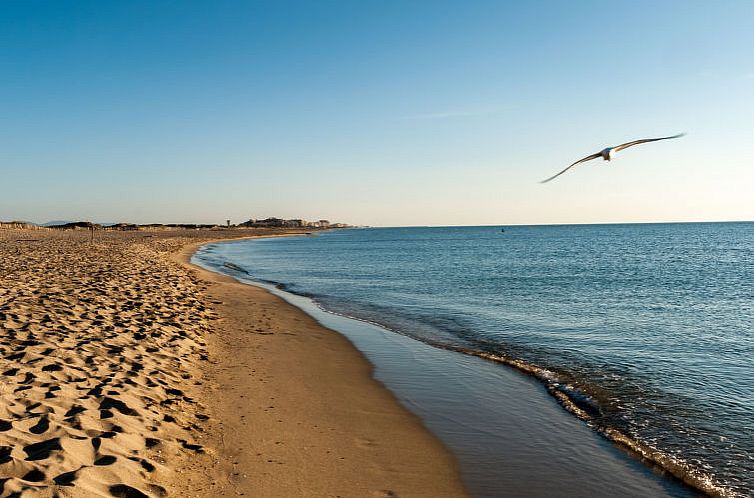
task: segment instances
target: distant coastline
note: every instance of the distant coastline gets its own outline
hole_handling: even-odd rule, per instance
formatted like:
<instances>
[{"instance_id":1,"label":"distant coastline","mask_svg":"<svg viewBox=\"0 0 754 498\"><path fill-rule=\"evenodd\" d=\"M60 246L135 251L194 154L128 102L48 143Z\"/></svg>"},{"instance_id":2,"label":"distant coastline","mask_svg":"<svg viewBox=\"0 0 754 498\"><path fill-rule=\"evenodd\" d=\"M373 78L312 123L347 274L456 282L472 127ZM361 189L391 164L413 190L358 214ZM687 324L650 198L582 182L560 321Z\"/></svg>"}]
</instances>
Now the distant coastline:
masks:
<instances>
[{"instance_id":1,"label":"distant coastline","mask_svg":"<svg viewBox=\"0 0 754 498\"><path fill-rule=\"evenodd\" d=\"M651 323L663 327L657 339L680 341L677 351L686 350L684 336L673 322L694 328L710 341L705 313L692 313L683 303L709 302L704 286L735 286L715 297L726 310L725 302L741 303L741 275L733 262L746 256L740 245L752 235L750 222L727 223L639 224L626 225L530 226L512 227L510 240L500 236L496 227L401 228L334 233L326 236L329 242L310 240L236 243L201 256L210 262L229 261L245 271L239 278L257 280L312 299L326 309L383 326L431 344L512 365L542 380L557 400L608 439L627 448L685 482L712 495L727 496L728 485L747 487L747 480L719 463L711 473L695 464L706 456L698 450L716 436L710 433L698 442L669 430L657 433L635 433L634 417L625 419L624 400L656 402L681 416L696 404L719 405L725 403L724 392L743 388L734 376L720 374L723 384L712 392L695 392L693 404L682 404L672 389L683 384L691 394L694 375L685 378L682 371L696 372L693 366L681 368L695 354L693 349L669 362L651 358L654 331L646 327ZM520 316L519 308L533 312L532 302L547 302L581 280L587 286L572 294L576 300L603 288L593 299L596 308L584 308L585 302L555 301L553 310L536 316L533 324ZM519 326L513 330L520 341L521 326L534 327L535 350L473 334L477 331L507 331L511 320ZM570 350L605 339L619 351L608 357L606 346L594 350L579 363L542 353L557 338L557 349ZM506 310L496 321L478 321L479 313L461 311L480 309L474 282L485 282L485 293L494 279L504 286L482 299L497 303L492 309L481 308L482 317ZM637 359L644 362L638 377L629 374L636 366L621 364L623 341L648 340ZM641 379L651 372L674 379L664 399ZM548 298L524 295L523 305L510 307L512 289L537 291L545 283ZM727 264L705 265L706 271L694 278L684 265L695 265L720 253ZM727 423L719 425L723 438L733 441L742 429L727 434L725 427L740 426L741 418L735 411L726 415ZM727 333L746 330L739 314L724 314ZM729 363L731 342L716 346ZM688 419L692 431L701 423L692 410ZM657 435L670 446L655 447L651 438ZM618 293L609 303L610 313L603 306L605 300ZM698 296L687 287L696 280ZM614 337L625 326L630 334ZM477 257L485 260L481 268L474 265ZM411 287L410 280L420 281L419 288ZM509 296L502 303L493 296ZM598 325L610 319L610 328ZM652 354L663 356L662 346ZM400 266L415 259L416 265ZM636 409L652 411L652 405ZM464 281L466 272L475 278ZM743 471L747 462L737 462ZM716 350L714 341L706 346ZM577 342L562 342L571 337Z\"/></svg>"}]
</instances>

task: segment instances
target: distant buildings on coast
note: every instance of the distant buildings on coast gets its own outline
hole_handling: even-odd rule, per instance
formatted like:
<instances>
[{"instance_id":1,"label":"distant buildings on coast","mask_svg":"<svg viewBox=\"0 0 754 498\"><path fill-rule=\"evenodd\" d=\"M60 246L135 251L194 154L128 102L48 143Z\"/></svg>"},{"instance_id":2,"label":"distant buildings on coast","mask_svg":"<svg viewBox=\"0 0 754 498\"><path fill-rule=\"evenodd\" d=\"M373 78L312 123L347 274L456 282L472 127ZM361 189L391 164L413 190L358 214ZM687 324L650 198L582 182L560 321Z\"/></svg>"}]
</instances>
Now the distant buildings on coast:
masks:
<instances>
[{"instance_id":1,"label":"distant buildings on coast","mask_svg":"<svg viewBox=\"0 0 754 498\"><path fill-rule=\"evenodd\" d=\"M87 221L67 222L53 222L42 225L26 222L15 221L11 222L0 222L0 229L42 229L65 230L113 230L118 231L190 229L194 230L249 228L315 229L349 228L353 226L343 223L332 223L328 220L308 221L300 219L284 219L272 217L264 219L251 219L237 225L232 225L229 220L224 224L134 224L130 223L98 224Z\"/></svg>"},{"instance_id":2,"label":"distant buildings on coast","mask_svg":"<svg viewBox=\"0 0 754 498\"><path fill-rule=\"evenodd\" d=\"M4 222L0 221L0 229L36 229L41 228L35 224L26 222L18 221Z\"/></svg>"},{"instance_id":3,"label":"distant buildings on coast","mask_svg":"<svg viewBox=\"0 0 754 498\"><path fill-rule=\"evenodd\" d=\"M300 219L284 219L272 217L264 219L251 219L238 225L240 227L263 228L347 228L352 226L344 223L332 223L328 220L308 221Z\"/></svg>"},{"instance_id":4,"label":"distant buildings on coast","mask_svg":"<svg viewBox=\"0 0 754 498\"><path fill-rule=\"evenodd\" d=\"M39 227L33 223L28 223L24 221L0 221L0 229L6 229L10 230L14 229L17 230L21 229L28 230L33 230Z\"/></svg>"}]
</instances>

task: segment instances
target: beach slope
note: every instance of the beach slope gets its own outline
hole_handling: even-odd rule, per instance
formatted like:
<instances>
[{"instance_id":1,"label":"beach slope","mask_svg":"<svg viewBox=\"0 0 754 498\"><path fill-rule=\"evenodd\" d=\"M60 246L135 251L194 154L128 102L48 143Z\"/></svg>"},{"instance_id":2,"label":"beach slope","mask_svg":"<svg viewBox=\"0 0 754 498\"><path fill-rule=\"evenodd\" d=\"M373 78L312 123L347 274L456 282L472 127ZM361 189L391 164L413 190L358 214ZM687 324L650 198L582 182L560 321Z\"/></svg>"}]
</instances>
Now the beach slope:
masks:
<instances>
[{"instance_id":1,"label":"beach slope","mask_svg":"<svg viewBox=\"0 0 754 498\"><path fill-rule=\"evenodd\" d=\"M218 451L216 464L212 469L220 496L246 492L256 496L414 496L453 497L466 496L453 457L383 385L372 378L372 367L350 342L335 332L324 328L303 312L264 290L193 266L197 278L206 284L206 292L220 318L209 341L211 363L204 397L211 409L215 423L210 425L209 440ZM186 265L195 246L187 246L178 257Z\"/></svg>"},{"instance_id":2,"label":"beach slope","mask_svg":"<svg viewBox=\"0 0 754 498\"><path fill-rule=\"evenodd\" d=\"M316 324L312 319L264 291L194 267L187 262L195 245L220 237L237 237L257 232L96 232L92 241L89 231L0 230L0 496L78 497L353 496L464 496L453 457L382 385L372 379L370 364L341 336Z\"/></svg>"}]
</instances>

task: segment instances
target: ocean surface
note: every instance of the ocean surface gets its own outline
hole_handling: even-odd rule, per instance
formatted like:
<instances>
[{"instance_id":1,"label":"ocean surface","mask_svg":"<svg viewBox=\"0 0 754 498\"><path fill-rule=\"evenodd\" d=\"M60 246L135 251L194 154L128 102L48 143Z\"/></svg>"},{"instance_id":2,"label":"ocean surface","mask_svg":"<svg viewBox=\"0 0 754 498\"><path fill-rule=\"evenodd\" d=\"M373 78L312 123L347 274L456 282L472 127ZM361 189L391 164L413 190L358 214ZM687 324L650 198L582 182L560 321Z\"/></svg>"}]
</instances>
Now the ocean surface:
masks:
<instances>
[{"instance_id":1,"label":"ocean surface","mask_svg":"<svg viewBox=\"0 0 754 498\"><path fill-rule=\"evenodd\" d=\"M264 239L207 245L195 255L203 265L229 274L274 285L289 292L309 297L326 310L367 321L458 354L477 356L524 371L539 380L564 408L606 438L642 456L645 461L713 495L754 496L754 223L699 223L547 226L470 227L357 229L326 232L313 236Z\"/></svg>"}]
</instances>

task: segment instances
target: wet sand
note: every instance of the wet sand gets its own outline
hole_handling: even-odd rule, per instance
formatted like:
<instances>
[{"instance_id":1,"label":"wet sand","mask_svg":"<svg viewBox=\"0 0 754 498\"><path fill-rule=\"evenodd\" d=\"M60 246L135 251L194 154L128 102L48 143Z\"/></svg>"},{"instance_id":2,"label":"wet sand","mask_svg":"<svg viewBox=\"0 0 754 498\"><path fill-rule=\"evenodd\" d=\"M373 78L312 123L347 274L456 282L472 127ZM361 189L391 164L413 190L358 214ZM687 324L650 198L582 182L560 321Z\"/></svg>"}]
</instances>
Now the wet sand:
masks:
<instances>
[{"instance_id":1,"label":"wet sand","mask_svg":"<svg viewBox=\"0 0 754 498\"><path fill-rule=\"evenodd\" d=\"M206 291L222 320L209 343L212 361L206 398L211 402L214 424L210 435L218 449L218 462L211 472L218 480L219 496L230 496L253 490L253 496L362 496L383 497L404 496L461 497L466 495L453 457L412 413L407 411L389 391L372 377L372 367L347 339L321 325L302 311L262 289L239 283L234 279L194 267L199 279L208 285ZM186 264L195 247L188 246L180 258Z\"/></svg>"},{"instance_id":2,"label":"wet sand","mask_svg":"<svg viewBox=\"0 0 754 498\"><path fill-rule=\"evenodd\" d=\"M374 324L325 311L308 297L289 293L275 286L253 281L237 271L238 267L226 267L228 261L242 263L233 259L234 250L223 251L224 244L213 244L196 254L193 260L197 263L235 276L251 285L261 286L302 310L322 325L343 335L361 351L374 366L373 375L391 390L455 455L470 493L479 497L520 496L535 498L554 496L626 496L689 498L698 494L634 454L625 452L565 410L536 379L517 370L474 356L432 346ZM241 244L249 250L254 250L252 244Z\"/></svg>"},{"instance_id":3,"label":"wet sand","mask_svg":"<svg viewBox=\"0 0 754 498\"><path fill-rule=\"evenodd\" d=\"M175 232L98 232L93 243L85 230L68 232L0 230L0 496L193 496L465 496L452 455L380 384L372 378L370 365L345 338L320 326L302 312L263 291L187 265L187 258L196 242L247 233Z\"/></svg>"}]
</instances>

